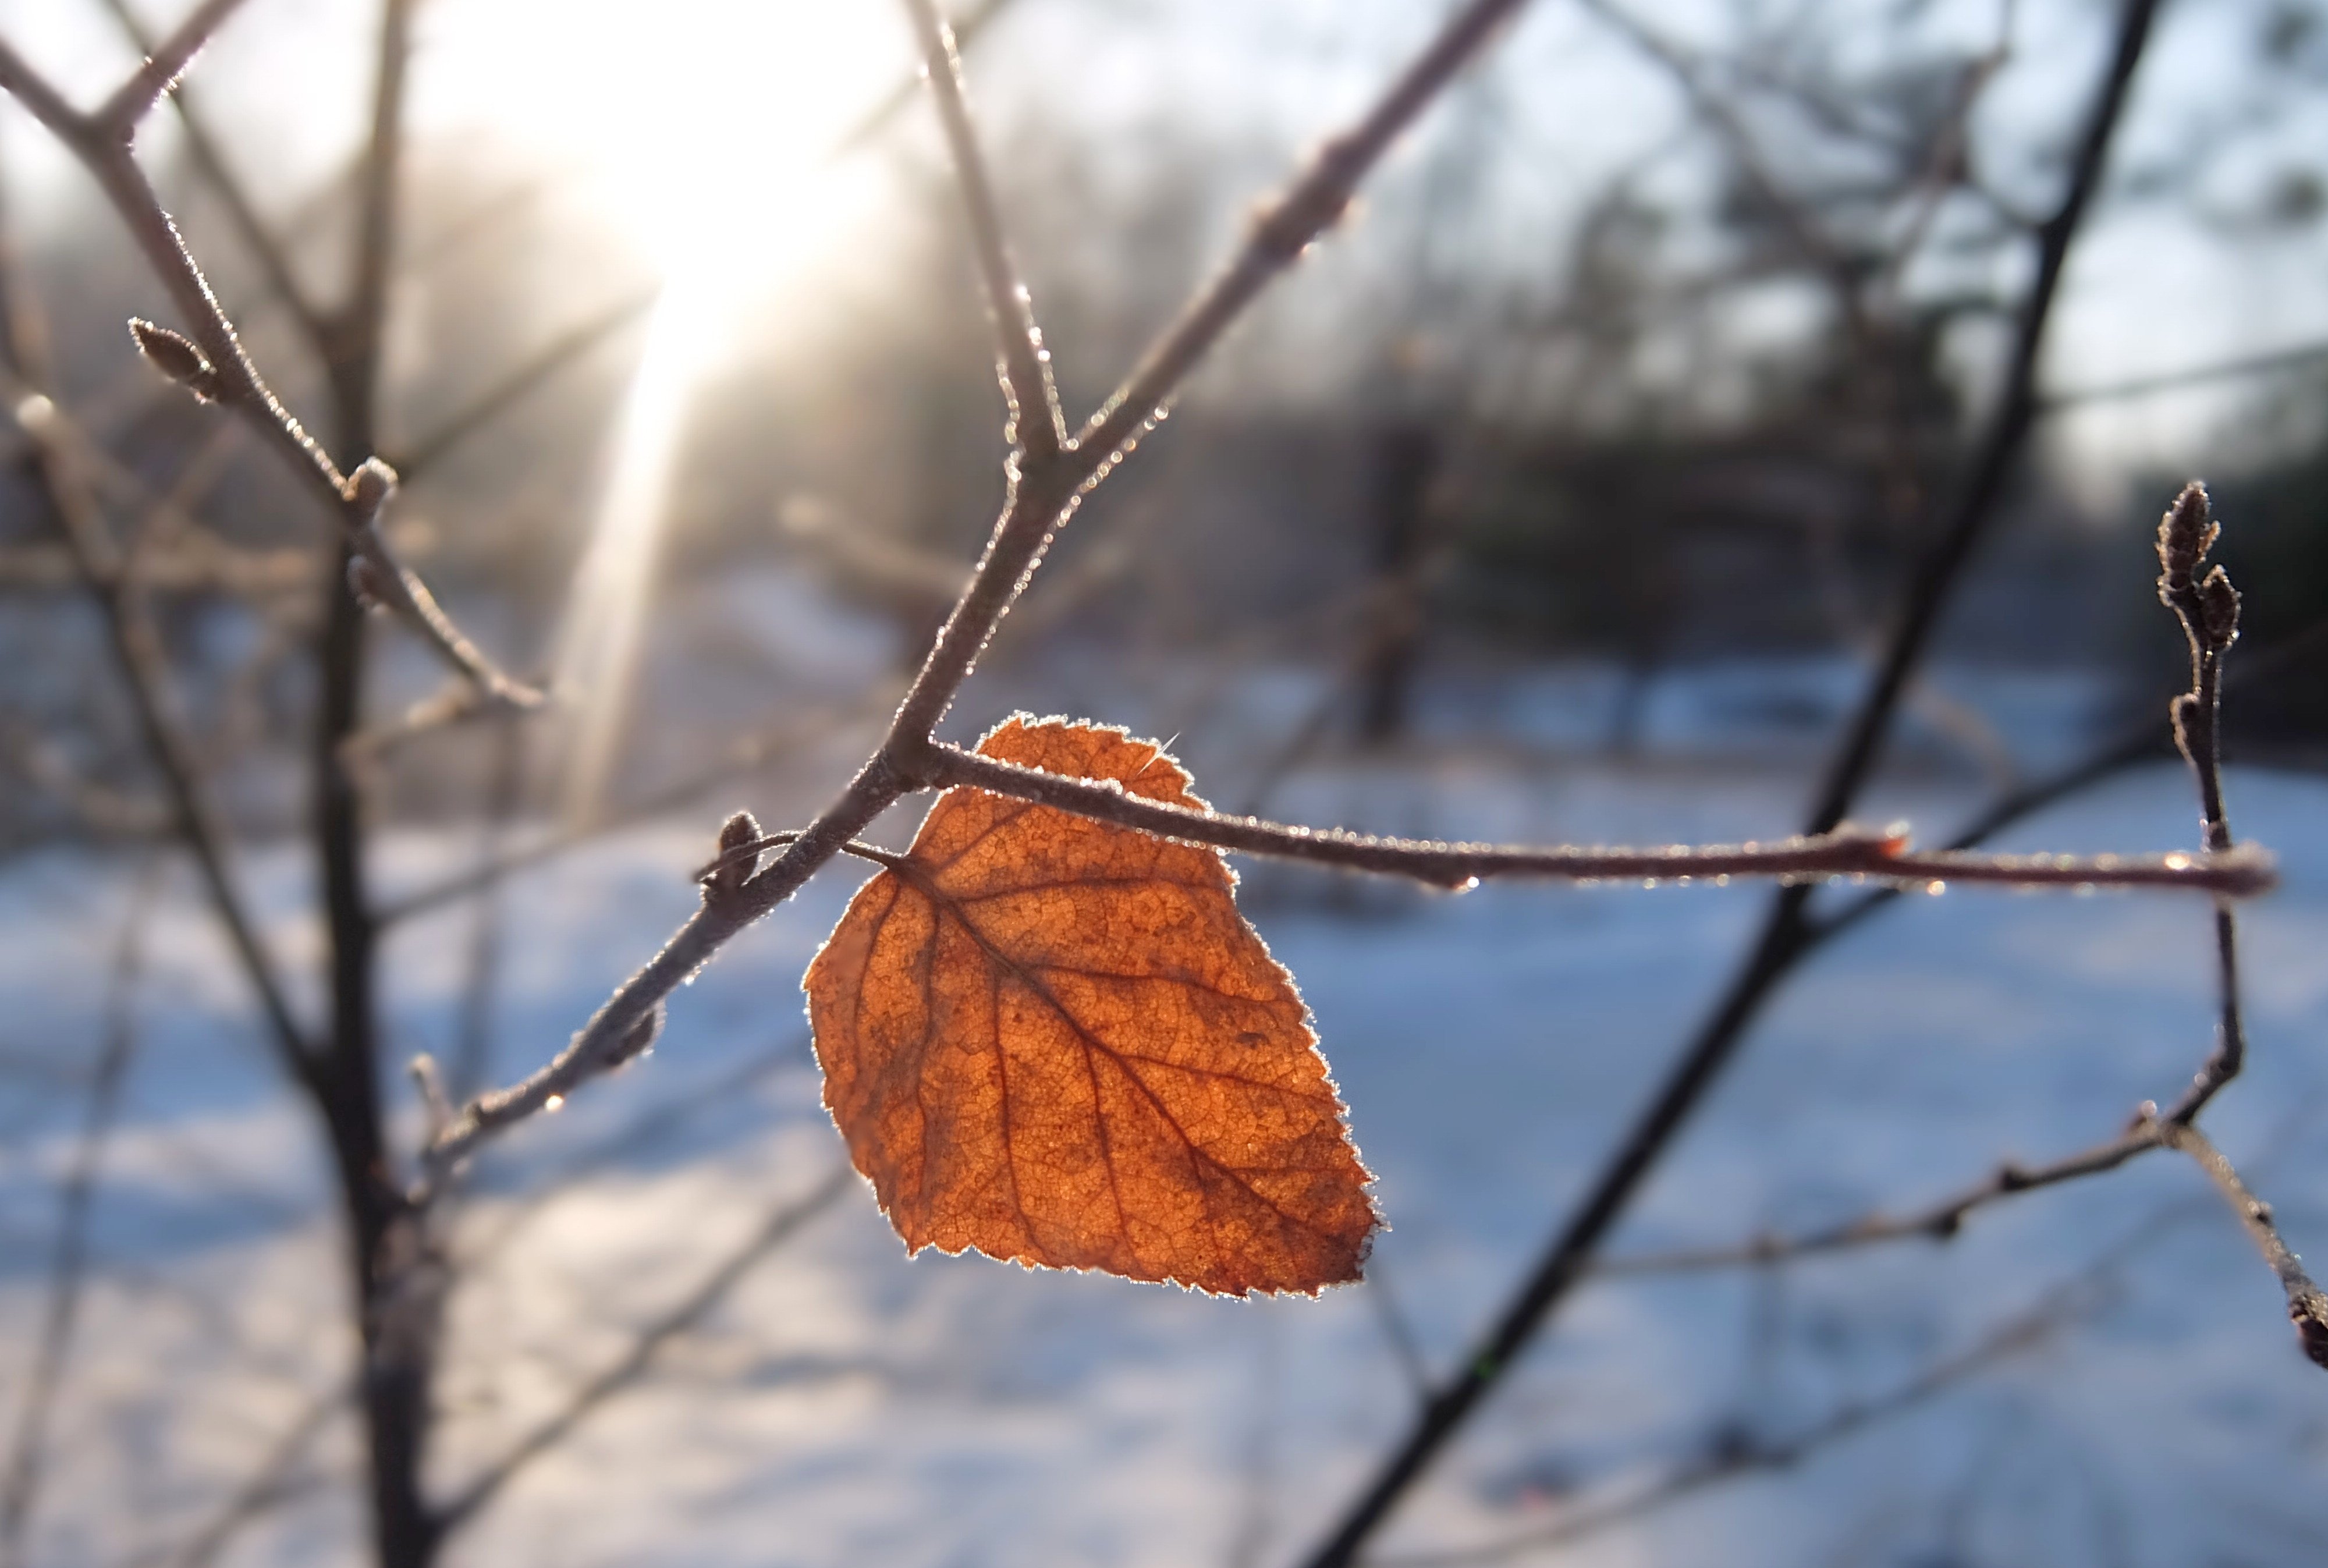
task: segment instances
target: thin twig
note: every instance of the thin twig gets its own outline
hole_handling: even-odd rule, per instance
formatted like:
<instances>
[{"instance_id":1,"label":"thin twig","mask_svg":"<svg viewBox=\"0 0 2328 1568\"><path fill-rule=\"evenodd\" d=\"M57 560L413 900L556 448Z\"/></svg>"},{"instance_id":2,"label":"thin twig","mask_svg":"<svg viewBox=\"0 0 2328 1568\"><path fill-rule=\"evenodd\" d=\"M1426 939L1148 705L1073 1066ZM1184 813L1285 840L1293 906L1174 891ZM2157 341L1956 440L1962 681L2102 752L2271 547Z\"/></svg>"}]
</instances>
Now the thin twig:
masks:
<instances>
[{"instance_id":1,"label":"thin twig","mask_svg":"<svg viewBox=\"0 0 2328 1568\"><path fill-rule=\"evenodd\" d=\"M1386 839L1214 814L1130 794L1118 782L1078 779L1006 763L952 746L933 746L932 781L1028 800L1151 834L1247 853L1409 878L1451 889L1513 876L1576 880L1682 880L1749 877L1807 879L1861 877L1920 887L1952 882L2032 887L2178 887L2237 897L2264 891L2275 880L2269 861L2234 851L2199 856L2178 850L2154 856L1976 855L1955 851L1915 852L1901 832L1844 829L1764 844L1630 849L1482 845Z\"/></svg>"},{"instance_id":2,"label":"thin twig","mask_svg":"<svg viewBox=\"0 0 2328 1568\"><path fill-rule=\"evenodd\" d=\"M483 699L474 686L455 679L434 694L412 703L394 719L370 726L348 735L338 746L339 764L352 774L361 775L411 742L509 714L510 710ZM547 703L525 711L527 717L548 714L555 706Z\"/></svg>"},{"instance_id":3,"label":"thin twig","mask_svg":"<svg viewBox=\"0 0 2328 1568\"><path fill-rule=\"evenodd\" d=\"M1816 1453L1879 1424L1911 1413L2004 1360L2039 1347L2060 1328L2061 1311L2049 1304L2009 1319L1965 1349L1938 1361L1886 1392L1847 1403L1818 1420L1779 1439L1757 1437L1715 1450L1626 1495L1570 1512L1555 1522L1496 1541L1445 1550L1381 1554L1366 1559L1375 1568L1458 1568L1461 1565L1503 1562L1525 1554L1573 1543L1722 1484L1751 1475L1793 1469Z\"/></svg>"},{"instance_id":4,"label":"thin twig","mask_svg":"<svg viewBox=\"0 0 2328 1568\"><path fill-rule=\"evenodd\" d=\"M2000 1199L2113 1170L2162 1143L2154 1121L2139 1114L2125 1134L2041 1166L2003 1161L1985 1178L1927 1207L1893 1216L1878 1211L1833 1225L1791 1236L1767 1235L1736 1245L1683 1249L1610 1259L1596 1264L1591 1272L1599 1277L1628 1277L1708 1271L1786 1262L1823 1253L1909 1239L1951 1240L1970 1214Z\"/></svg>"},{"instance_id":5,"label":"thin twig","mask_svg":"<svg viewBox=\"0 0 2328 1568\"><path fill-rule=\"evenodd\" d=\"M998 347L1000 380L1010 409L1004 439L1018 445L1024 463L1047 463L1065 443L1065 426L1040 331L1006 239L997 198L970 119L953 36L930 0L905 0L926 62L928 80L955 169L956 183L966 211Z\"/></svg>"},{"instance_id":6,"label":"thin twig","mask_svg":"<svg viewBox=\"0 0 2328 1568\"><path fill-rule=\"evenodd\" d=\"M2130 725L2078 761L1998 796L1958 831L1945 847L1955 851L1975 848L2004 829L2097 785L2136 765L2170 756L2175 750L2169 733L2146 718ZM2328 620L2323 618L2226 671L2225 690L2251 690L2302 670L2328 647ZM1811 920L1808 941L1811 946L1821 945L1900 897L1899 890L1880 888L1838 910Z\"/></svg>"},{"instance_id":7,"label":"thin twig","mask_svg":"<svg viewBox=\"0 0 2328 1568\"><path fill-rule=\"evenodd\" d=\"M1150 347L1130 376L1081 429L1075 444L1079 450L1110 459L1131 444L1160 411L1187 376L1263 289L1298 260L1318 237L1341 220L1364 176L1450 82L1523 7L1525 0L1472 0L1460 9L1365 116L1348 129L1326 142L1293 184L1255 213L1244 248Z\"/></svg>"},{"instance_id":8,"label":"thin twig","mask_svg":"<svg viewBox=\"0 0 2328 1568\"><path fill-rule=\"evenodd\" d=\"M2233 842L2223 799L2220 771L2220 712L2223 659L2238 638L2240 597L2220 564L2201 577L2198 575L2219 532L2203 484L2194 482L2185 487L2161 522L2157 541L2163 572L2157 585L2160 600L2174 612L2186 635L2192 663L2192 687L2171 705L2173 733L2199 787L2203 839L2211 852L2228 850ZM2216 1049L2166 1118L2172 1123L2189 1125L2211 1097L2239 1073L2247 1047L2239 1000L2237 922L2229 903L2218 900L2214 913L2220 1006Z\"/></svg>"},{"instance_id":9,"label":"thin twig","mask_svg":"<svg viewBox=\"0 0 2328 1568\"><path fill-rule=\"evenodd\" d=\"M913 101L923 84L923 76L918 70L900 81L831 144L826 155L829 161L837 161L870 145ZM1012 0L981 0L947 22L958 55L1005 10Z\"/></svg>"},{"instance_id":10,"label":"thin twig","mask_svg":"<svg viewBox=\"0 0 2328 1568\"><path fill-rule=\"evenodd\" d=\"M501 1458L491 1462L444 1503L437 1516L445 1530L456 1529L482 1508L526 1466L563 1441L597 1408L643 1377L664 1347L701 1322L768 1255L830 1207L855 1184L854 1168L842 1161L806 1195L776 1207L742 1244L676 1304L639 1331L628 1351L577 1391L563 1407L533 1428Z\"/></svg>"},{"instance_id":11,"label":"thin twig","mask_svg":"<svg viewBox=\"0 0 2328 1568\"><path fill-rule=\"evenodd\" d=\"M2172 709L2174 737L2198 784L2204 838L2211 850L2232 844L2221 786L2220 710L2223 660L2239 635L2240 597L2220 564L2198 576L2220 531L2202 484L2188 484L2160 523L2158 596L2176 615L2185 633L2192 663L2192 687ZM2218 899L2214 919L2220 1017L2215 1048L2178 1103L2155 1123L2160 1142L2191 1154L2203 1167L2239 1216L2284 1288L2289 1314L2306 1354L2316 1364L2328 1368L2328 1301L2278 1234L2270 1208L2248 1189L2232 1165L2195 1126L2199 1113L2243 1067L2247 1046L2239 1004L2237 926L2231 906Z\"/></svg>"},{"instance_id":12,"label":"thin twig","mask_svg":"<svg viewBox=\"0 0 2328 1568\"><path fill-rule=\"evenodd\" d=\"M174 32L152 50L135 73L115 91L90 118L125 145L134 136L136 127L176 82L213 34L242 4L242 0L205 0Z\"/></svg>"},{"instance_id":13,"label":"thin twig","mask_svg":"<svg viewBox=\"0 0 2328 1568\"><path fill-rule=\"evenodd\" d=\"M1361 1282L1363 1291L1373 1309L1386 1342L1417 1405L1429 1399L1432 1381L1417 1334L1384 1275L1380 1257L1370 1257Z\"/></svg>"},{"instance_id":14,"label":"thin twig","mask_svg":"<svg viewBox=\"0 0 2328 1568\"><path fill-rule=\"evenodd\" d=\"M242 182L235 175L206 119L197 112L187 93L182 89L170 94L170 103L178 119L189 160L221 202L230 224L267 279L268 285L297 322L319 357L324 357L325 326L322 311L312 302L291 265L287 248L270 232ZM120 28L137 48L150 55L158 45L125 0L101 0Z\"/></svg>"},{"instance_id":15,"label":"thin twig","mask_svg":"<svg viewBox=\"0 0 2328 1568\"><path fill-rule=\"evenodd\" d=\"M502 972L504 917L499 879L489 869L500 859L507 832L520 804L524 775L525 732L515 715L503 715L490 737L493 754L477 859L488 877L474 904L468 966L454 1041L448 1056L448 1093L463 1099L484 1084L491 1065L493 1014Z\"/></svg>"},{"instance_id":16,"label":"thin twig","mask_svg":"<svg viewBox=\"0 0 2328 1568\"><path fill-rule=\"evenodd\" d=\"M154 906L159 861L149 858L134 881L130 904L117 941L108 992L101 1046L89 1081L80 1136L59 1196L58 1225L49 1273L49 1300L5 1471L0 1473L0 1566L16 1568L24 1562L23 1543L42 1479L50 1418L66 1373L80 1313L89 1258L89 1226L100 1169L126 1077L137 1046L136 1001L144 968L146 927Z\"/></svg>"},{"instance_id":17,"label":"thin twig","mask_svg":"<svg viewBox=\"0 0 2328 1568\"><path fill-rule=\"evenodd\" d=\"M2190 1154L2204 1169L2236 1214L2284 1288L2289 1315L2307 1357L2328 1369L2328 1296L2314 1283L2280 1235L2270 1206L2254 1196L2230 1162L2195 1125L2165 1122L2159 1124L2159 1137L2167 1145Z\"/></svg>"}]
</instances>

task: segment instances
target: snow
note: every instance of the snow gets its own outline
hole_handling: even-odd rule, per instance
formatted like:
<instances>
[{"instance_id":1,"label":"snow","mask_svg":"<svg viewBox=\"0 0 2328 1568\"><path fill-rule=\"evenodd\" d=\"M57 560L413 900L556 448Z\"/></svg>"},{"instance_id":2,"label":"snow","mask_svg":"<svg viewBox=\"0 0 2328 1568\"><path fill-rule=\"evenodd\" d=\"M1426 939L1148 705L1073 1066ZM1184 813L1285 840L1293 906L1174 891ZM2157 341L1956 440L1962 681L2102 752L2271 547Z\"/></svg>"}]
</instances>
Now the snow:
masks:
<instances>
[{"instance_id":1,"label":"snow","mask_svg":"<svg viewBox=\"0 0 2328 1568\"><path fill-rule=\"evenodd\" d=\"M456 1539L450 1560L474 1564L1264 1564L1294 1559L1361 1480L1413 1404L1381 1309L1387 1300L1443 1376L1595 1170L1734 964L1769 895L1752 887L1487 887L1461 897L1352 893L1312 873L1247 868L1246 907L1305 990L1389 1219L1370 1286L1310 1300L1243 1301L903 1251L854 1178L568 1441L522 1469ZM2043 1340L1790 1469L1733 1481L1568 1547L1588 1564L2315 1563L2328 1536L2328 1385L2298 1355L2272 1278L2192 1165L2156 1154L2110 1176L1986 1210L1951 1244L1912 1243L1763 1270L1594 1282L1581 1291L1385 1536L1385 1555L1496 1539L1652 1480L1728 1427L1776 1440L1896 1386L2078 1278L2093 1284ZM1615 1253L1721 1244L1932 1198L1984 1175L2001 1155L2039 1160L2111 1135L2140 1099L2170 1097L2207 1050L2214 1015L2206 906L2173 897L2016 896L1961 890L1903 901L1819 955L1780 999L1620 1229ZM104 1169L90 1287L30 1543L43 1565L157 1561L199 1530L350 1365L339 1242L314 1134L282 1087L183 872L155 900L137 1055ZM805 1049L797 977L857 879L836 866L681 993L654 1056L509 1138L480 1168L452 1240L462 1261L434 1482L451 1493L609 1364L771 1214L816 1190L840 1158ZM1801 756L1776 741L1835 684L1816 671L1765 680L1760 728L1730 722L1746 677L1676 678L1653 702L1640 760L1600 757L1572 712L1609 680L1554 669L1425 704L1434 757L1305 768L1272 798L1276 813L1393 831L1553 840L1730 840L1785 831L1801 807ZM57 1179L70 1161L107 969L136 868L59 850L17 863L0 882L0 1419L11 1432L41 1314ZM2280 853L2286 886L2241 913L2252 1066L2208 1119L2301 1246L2327 1232L2328 791L2318 780L2246 769L2229 780L2235 827ZM514 883L496 1072L538 1061L687 911L716 803L560 860ZM221 1562L270 1564L358 1560L353 1430L336 1415L291 1474L290 1494L233 1538ZM2188 778L2164 765L2138 771L2011 834L2004 848L2160 849L2193 841ZM469 917L446 912L396 935L390 952L396 1055L444 1048L462 982ZM2061 754L2097 707L2088 688L1961 675L1951 694ZM1184 748L1197 769L1308 700L1298 680L1247 685ZM246 872L288 958L314 953L299 859L288 850L252 855ZM1979 793L1958 771L1907 770L1873 803L1937 839ZM394 834L376 869L392 890L464 866L469 833Z\"/></svg>"}]
</instances>

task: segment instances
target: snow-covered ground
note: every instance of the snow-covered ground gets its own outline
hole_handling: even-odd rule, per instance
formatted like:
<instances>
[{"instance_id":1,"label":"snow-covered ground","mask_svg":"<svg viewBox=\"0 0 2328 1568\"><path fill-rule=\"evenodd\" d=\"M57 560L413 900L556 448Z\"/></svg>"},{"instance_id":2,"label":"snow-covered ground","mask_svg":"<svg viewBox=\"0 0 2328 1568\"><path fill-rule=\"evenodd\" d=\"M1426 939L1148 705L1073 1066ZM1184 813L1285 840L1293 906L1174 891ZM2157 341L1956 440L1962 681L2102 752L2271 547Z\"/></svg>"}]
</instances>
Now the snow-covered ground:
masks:
<instances>
[{"instance_id":1,"label":"snow-covered ground","mask_svg":"<svg viewBox=\"0 0 2328 1568\"><path fill-rule=\"evenodd\" d=\"M1310 1543L1413 1409L1400 1324L1434 1376L1452 1366L1631 1117L1737 957L1769 895L1753 887L1488 888L1460 897L1340 896L1319 878L1253 876L1249 912L1305 989L1389 1220L1370 1284L1311 1300L1245 1301L902 1252L860 1182L804 1216L706 1319L500 1491L455 1542L454 1562L511 1567L633 1564L1279 1564ZM1599 1281L1584 1288L1384 1538L1385 1556L1503 1538L1619 1496L1741 1436L1777 1441L1897 1388L2031 1309L2058 1300L2050 1334L1786 1470L1754 1473L1575 1542L1569 1560L1608 1564L2151 1565L2318 1563L2328 1546L2328 1382L2298 1355L2272 1278L2193 1166L2156 1155L2108 1177L1986 1210L1951 1244L1913 1243L1769 1270ZM188 881L174 874L153 918L140 1039L95 1215L93 1276L30 1540L44 1566L159 1561L199 1533L312 1413L320 1431L220 1561L288 1564L355 1560L352 1433L331 1404L350 1370L339 1254L314 1137L269 1068ZM2038 1160L2111 1134L2140 1099L2170 1097L2208 1049L2213 1011L2207 910L2182 898L2026 897L1960 891L1904 901L1817 957L1776 1006L1619 1235L1616 1253L1723 1243L1939 1196L2010 1155ZM742 941L681 999L653 1058L505 1141L465 1202L436 1488L455 1492L601 1370L772 1216L817 1192L841 1157L805 1050L798 976L857 878L841 866ZM1802 808L1801 765L1840 684L1826 677L1677 679L1659 688L1636 762L1593 758L1595 676L1553 672L1430 700L1428 760L1300 770L1271 800L1276 813L1394 831L1557 840L1725 840L1787 831ZM136 868L60 851L10 868L0 898L0 1420L13 1423L42 1306L57 1179L70 1160L106 972ZM2280 852L2286 887L2242 914L2252 1068L2210 1117L2300 1246L2328 1235L2328 784L2250 770L2230 780L2235 827ZM502 1074L540 1059L685 912L718 803L571 856L515 883L497 1034ZM2188 778L2149 767L2014 831L2005 848L2160 849L2195 841ZM452 911L394 938L390 996L399 1053L446 1047L467 945L468 917ZM1956 690L2040 763L2070 750L2085 696L2040 681ZM1979 786L1939 771L1907 775L1872 803L1938 836ZM249 863L287 958L312 954L298 859L286 850ZM467 863L469 834L410 832L385 847L380 880L406 887ZM1206 755L1250 744L1216 706L1183 747L1206 788ZM1302 699L1244 691L1252 724ZM1760 727L1710 724L1759 692ZM1108 718L1170 723L1164 699Z\"/></svg>"}]
</instances>

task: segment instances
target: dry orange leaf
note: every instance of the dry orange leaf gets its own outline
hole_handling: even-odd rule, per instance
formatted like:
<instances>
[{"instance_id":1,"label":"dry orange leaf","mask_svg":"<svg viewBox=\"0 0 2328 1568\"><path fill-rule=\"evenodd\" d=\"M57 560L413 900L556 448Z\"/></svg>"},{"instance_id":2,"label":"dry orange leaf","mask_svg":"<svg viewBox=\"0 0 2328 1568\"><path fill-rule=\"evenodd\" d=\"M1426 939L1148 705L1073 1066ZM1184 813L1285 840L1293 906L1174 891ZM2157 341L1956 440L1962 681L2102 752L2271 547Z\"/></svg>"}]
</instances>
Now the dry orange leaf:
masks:
<instances>
[{"instance_id":1,"label":"dry orange leaf","mask_svg":"<svg viewBox=\"0 0 2328 1568\"><path fill-rule=\"evenodd\" d=\"M1061 1268L1091 1269L1224 1293L1301 1291L1356 1279L1376 1218L1338 1096L1291 978L1234 906L1232 874L1218 853L972 788L953 788L934 803L906 857L860 889L804 980L827 1106L906 1244ZM1186 773L1157 746L1109 728L1012 718L980 744L983 755L1070 776L1121 780L1130 793L1201 809Z\"/></svg>"}]
</instances>

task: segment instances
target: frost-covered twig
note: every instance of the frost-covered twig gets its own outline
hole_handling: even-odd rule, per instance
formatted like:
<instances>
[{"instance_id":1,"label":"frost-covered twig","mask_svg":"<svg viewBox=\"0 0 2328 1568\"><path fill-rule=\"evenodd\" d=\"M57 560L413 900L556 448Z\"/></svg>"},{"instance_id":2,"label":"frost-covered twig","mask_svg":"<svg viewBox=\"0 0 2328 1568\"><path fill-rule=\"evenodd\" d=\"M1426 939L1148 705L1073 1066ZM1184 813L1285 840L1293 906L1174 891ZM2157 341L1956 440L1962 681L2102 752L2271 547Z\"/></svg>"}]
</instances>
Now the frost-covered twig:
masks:
<instances>
[{"instance_id":1,"label":"frost-covered twig","mask_svg":"<svg viewBox=\"0 0 2328 1568\"><path fill-rule=\"evenodd\" d=\"M1242 852L1462 887L1484 879L1514 877L1582 880L1675 880L1760 877L1791 879L1863 878L1920 887L1952 881L2023 887L2175 887L2236 897L2265 891L2276 878L2268 859L2236 853L2200 856L2176 851L2149 856L1988 855L1910 850L1902 832L1842 828L1825 834L1732 846L1673 846L1655 849L1540 847L1406 840L1219 815L1145 799L1109 782L1077 779L1005 763L952 746L934 746L931 783L970 787L1037 803L1149 833Z\"/></svg>"},{"instance_id":2,"label":"frost-covered twig","mask_svg":"<svg viewBox=\"0 0 2328 1568\"><path fill-rule=\"evenodd\" d=\"M971 121L953 36L930 0L905 0L926 66L927 79L955 170L955 182L965 209L997 345L999 377L1010 411L1004 438L1016 446L1018 463L1030 468L1048 464L1067 439L1047 352L1007 239L990 176Z\"/></svg>"},{"instance_id":3,"label":"frost-covered twig","mask_svg":"<svg viewBox=\"0 0 2328 1568\"><path fill-rule=\"evenodd\" d=\"M2228 851L2233 843L2223 799L2220 768L2220 709L2223 660L2239 635L2239 596L2219 563L2202 578L2197 575L2219 533L2203 485L2195 481L2185 487L2161 522L2158 537L2160 600L2174 612L2184 631L2192 659L2192 684L2170 708L2173 737L2192 769L2200 796L2204 842L2210 853ZM2178 1124L2189 1124L2212 1096L2242 1070L2246 1044L2239 999L2237 921L2229 901L2218 900L2213 916L2220 1010L2215 1050L2165 1119Z\"/></svg>"},{"instance_id":4,"label":"frost-covered twig","mask_svg":"<svg viewBox=\"0 0 2328 1568\"><path fill-rule=\"evenodd\" d=\"M2192 1156L2206 1172L2238 1216L2283 1287L2289 1316L2307 1357L2328 1369L2328 1300L2280 1235L2271 1207L2254 1195L2231 1163L2195 1125L2163 1120L2157 1126L2161 1141Z\"/></svg>"},{"instance_id":5,"label":"frost-covered twig","mask_svg":"<svg viewBox=\"0 0 2328 1568\"><path fill-rule=\"evenodd\" d=\"M197 112L183 85L169 95L169 103L178 120L188 161L212 189L244 248L258 263L270 290L295 318L320 357L328 326L324 311L308 296L291 263L288 249L268 230L248 188L234 174L206 117ZM160 46L126 0L102 0L102 4L129 40L140 50L150 54Z\"/></svg>"},{"instance_id":6,"label":"frost-covered twig","mask_svg":"<svg viewBox=\"0 0 2328 1568\"><path fill-rule=\"evenodd\" d=\"M1832 1225L1790 1236L1766 1235L1732 1245L1683 1249L1610 1259L1593 1267L1596 1275L1618 1277L1693 1272L1781 1263L1823 1253L1910 1239L1948 1240L1957 1235L1968 1215L2002 1199L2108 1171L2162 1144L2157 1123L2148 1113L2139 1113L2124 1135L2035 1167L2011 1160L2000 1162L1989 1175L1939 1200L1897 1216L1876 1211Z\"/></svg>"},{"instance_id":7,"label":"frost-covered twig","mask_svg":"<svg viewBox=\"0 0 2328 1568\"><path fill-rule=\"evenodd\" d=\"M174 85L214 33L242 4L242 0L206 0L170 34L149 51L146 59L91 117L94 127L126 144L133 138L138 125Z\"/></svg>"}]
</instances>

